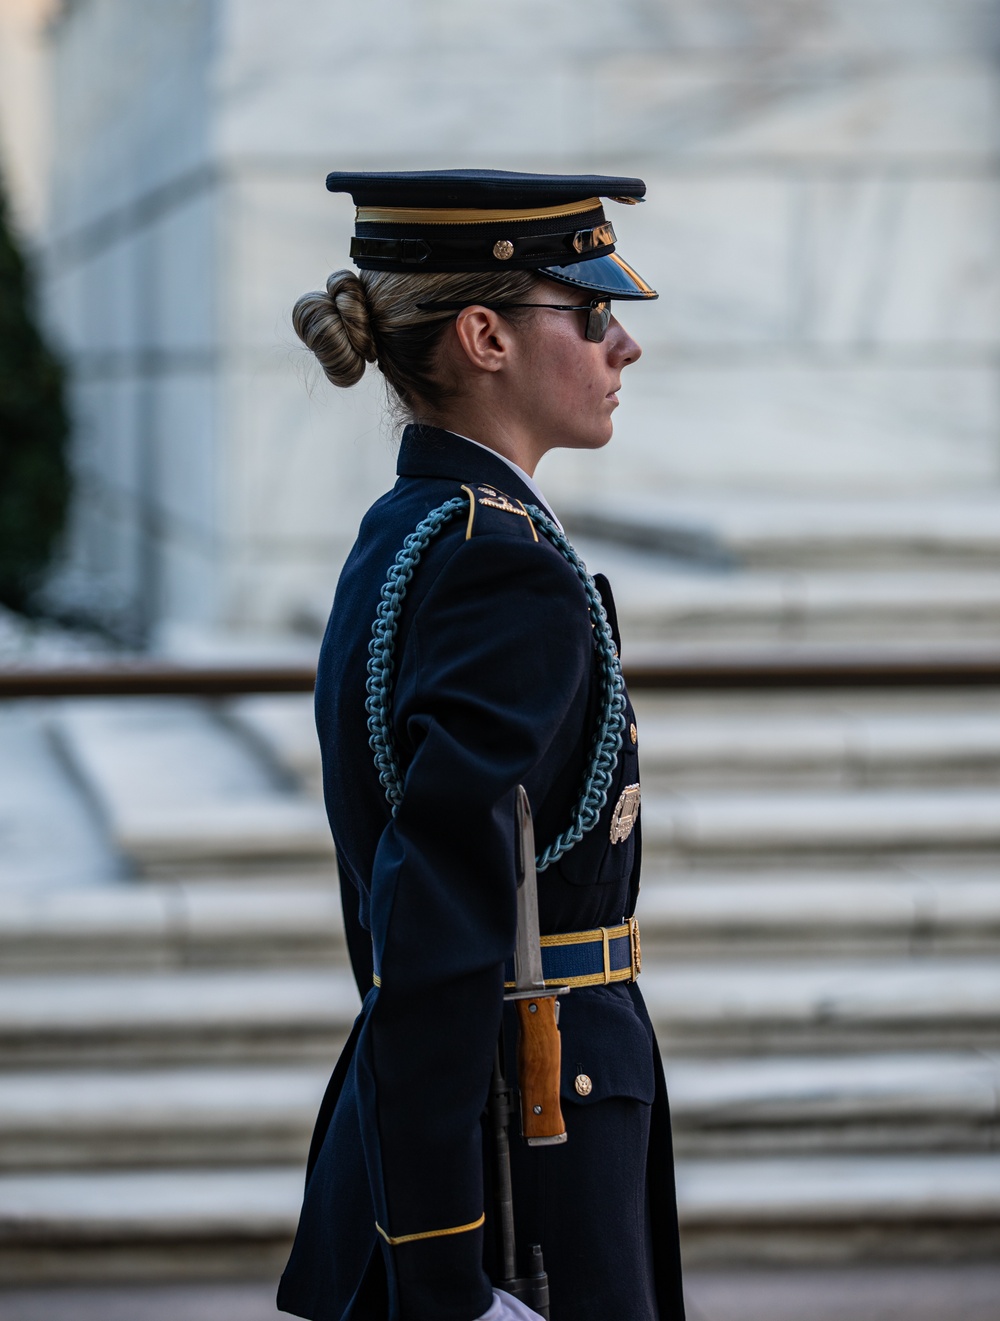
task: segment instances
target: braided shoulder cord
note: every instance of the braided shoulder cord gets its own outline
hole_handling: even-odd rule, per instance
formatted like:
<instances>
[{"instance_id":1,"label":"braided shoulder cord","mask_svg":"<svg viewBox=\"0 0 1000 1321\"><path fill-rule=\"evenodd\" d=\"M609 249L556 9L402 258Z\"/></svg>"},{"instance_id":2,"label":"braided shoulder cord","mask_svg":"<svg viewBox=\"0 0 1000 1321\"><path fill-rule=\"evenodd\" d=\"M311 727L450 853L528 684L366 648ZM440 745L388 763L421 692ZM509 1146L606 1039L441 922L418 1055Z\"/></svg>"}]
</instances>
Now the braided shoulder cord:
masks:
<instances>
[{"instance_id":1,"label":"braided shoulder cord","mask_svg":"<svg viewBox=\"0 0 1000 1321\"><path fill-rule=\"evenodd\" d=\"M536 870L543 871L572 848L597 824L608 794L623 735L625 705L624 688L618 655L606 614L595 585L582 560L556 524L536 505L524 506L534 525L574 568L586 592L595 645L601 664L601 706L591 745L589 763L569 826L536 857ZM468 509L467 497L455 497L428 514L405 539L383 586L369 646L367 701L369 739L381 783L394 816L402 799L403 785L391 728L391 707L394 663L393 655L402 605L415 570L430 541L461 512Z\"/></svg>"},{"instance_id":2,"label":"braided shoulder cord","mask_svg":"<svg viewBox=\"0 0 1000 1321\"><path fill-rule=\"evenodd\" d=\"M402 782L391 729L391 703L394 663L393 654L402 605L415 569L431 540L468 505L468 499L464 496L453 498L429 513L405 539L381 590L381 599L373 625L369 653L366 709L368 713L369 744L374 754L380 782L395 815L402 797Z\"/></svg>"}]
</instances>

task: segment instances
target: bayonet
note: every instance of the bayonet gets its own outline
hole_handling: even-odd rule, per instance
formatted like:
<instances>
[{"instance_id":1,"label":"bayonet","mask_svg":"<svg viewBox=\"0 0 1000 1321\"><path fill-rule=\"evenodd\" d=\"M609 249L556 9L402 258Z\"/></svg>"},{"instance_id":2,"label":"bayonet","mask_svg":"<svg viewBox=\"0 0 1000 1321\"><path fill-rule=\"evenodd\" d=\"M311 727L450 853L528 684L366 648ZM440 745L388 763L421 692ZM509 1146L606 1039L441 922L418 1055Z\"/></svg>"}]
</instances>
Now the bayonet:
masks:
<instances>
[{"instance_id":1,"label":"bayonet","mask_svg":"<svg viewBox=\"0 0 1000 1321\"><path fill-rule=\"evenodd\" d=\"M517 844L517 923L514 988L505 998L515 1000L519 1024L518 1047L518 1084L521 1101L522 1135L530 1146L559 1144L566 1141L566 1131L560 1104L561 1049L558 1028L558 997L568 991L567 987L547 987L545 983L540 938L534 832L529 800L523 787L518 785L516 798Z\"/></svg>"},{"instance_id":2,"label":"bayonet","mask_svg":"<svg viewBox=\"0 0 1000 1321\"><path fill-rule=\"evenodd\" d=\"M568 986L546 987L540 940L534 833L529 801L522 785L516 791L517 924L514 987L504 998L515 1001L518 1018L518 1088L521 1100L522 1133L529 1146L565 1143L566 1135L559 1099L561 1055L558 1027L558 996L568 992ZM502 1048L496 1052L490 1100L490 1115L494 1141L494 1194L496 1202L499 1257L502 1274L497 1286L526 1303L546 1321L549 1317L549 1287L540 1244L529 1245L528 1272L518 1277L508 1135L513 1103L505 1074Z\"/></svg>"},{"instance_id":3,"label":"bayonet","mask_svg":"<svg viewBox=\"0 0 1000 1321\"><path fill-rule=\"evenodd\" d=\"M540 939L534 833L529 800L523 786L518 786L516 806L517 874L517 930L515 952L515 992L545 991Z\"/></svg>"}]
</instances>

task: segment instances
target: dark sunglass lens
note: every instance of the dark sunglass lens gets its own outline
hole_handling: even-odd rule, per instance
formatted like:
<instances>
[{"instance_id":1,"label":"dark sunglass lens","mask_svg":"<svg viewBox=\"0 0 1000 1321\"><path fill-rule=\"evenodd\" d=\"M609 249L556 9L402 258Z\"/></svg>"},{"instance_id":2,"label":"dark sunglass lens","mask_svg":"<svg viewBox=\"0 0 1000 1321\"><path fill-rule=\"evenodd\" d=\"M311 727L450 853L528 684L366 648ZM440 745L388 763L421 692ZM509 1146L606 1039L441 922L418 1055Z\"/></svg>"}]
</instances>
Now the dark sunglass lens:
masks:
<instances>
[{"instance_id":1,"label":"dark sunglass lens","mask_svg":"<svg viewBox=\"0 0 1000 1321\"><path fill-rule=\"evenodd\" d=\"M592 305L589 310L586 332L586 338L593 342L602 342L605 337L611 317L611 308L609 302L600 302Z\"/></svg>"}]
</instances>

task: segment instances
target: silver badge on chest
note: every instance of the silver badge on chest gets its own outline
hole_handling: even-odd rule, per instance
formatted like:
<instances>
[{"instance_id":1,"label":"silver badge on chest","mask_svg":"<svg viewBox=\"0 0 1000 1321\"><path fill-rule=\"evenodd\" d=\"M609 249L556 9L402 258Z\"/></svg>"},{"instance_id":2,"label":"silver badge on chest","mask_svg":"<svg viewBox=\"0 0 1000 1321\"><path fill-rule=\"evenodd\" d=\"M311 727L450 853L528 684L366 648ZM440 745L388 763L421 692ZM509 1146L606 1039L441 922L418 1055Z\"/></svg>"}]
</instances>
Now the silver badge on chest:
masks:
<instances>
[{"instance_id":1,"label":"silver badge on chest","mask_svg":"<svg viewBox=\"0 0 1000 1321\"><path fill-rule=\"evenodd\" d=\"M640 783L635 783L624 788L617 802L612 815L610 829L610 839L613 844L624 842L632 832L639 813L641 796Z\"/></svg>"}]
</instances>

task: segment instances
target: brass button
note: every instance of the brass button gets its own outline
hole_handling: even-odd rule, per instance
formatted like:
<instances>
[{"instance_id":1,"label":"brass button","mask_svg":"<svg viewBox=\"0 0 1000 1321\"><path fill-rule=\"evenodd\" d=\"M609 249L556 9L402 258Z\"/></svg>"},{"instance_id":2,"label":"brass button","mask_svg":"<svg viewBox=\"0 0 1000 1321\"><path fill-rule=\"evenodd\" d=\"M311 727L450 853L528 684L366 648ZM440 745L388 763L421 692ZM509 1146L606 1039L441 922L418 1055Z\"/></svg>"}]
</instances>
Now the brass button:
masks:
<instances>
[{"instance_id":1,"label":"brass button","mask_svg":"<svg viewBox=\"0 0 1000 1321\"><path fill-rule=\"evenodd\" d=\"M575 1077L574 1085L576 1092L581 1096L586 1096L590 1094L593 1088L593 1084L591 1079L588 1075L581 1073Z\"/></svg>"},{"instance_id":2,"label":"brass button","mask_svg":"<svg viewBox=\"0 0 1000 1321\"><path fill-rule=\"evenodd\" d=\"M637 742L637 728L634 722L630 726L630 736L632 744L635 745Z\"/></svg>"},{"instance_id":3,"label":"brass button","mask_svg":"<svg viewBox=\"0 0 1000 1321\"><path fill-rule=\"evenodd\" d=\"M498 240L493 247L493 254L496 259L503 261L510 259L514 253L514 246L512 242L508 240Z\"/></svg>"}]
</instances>

